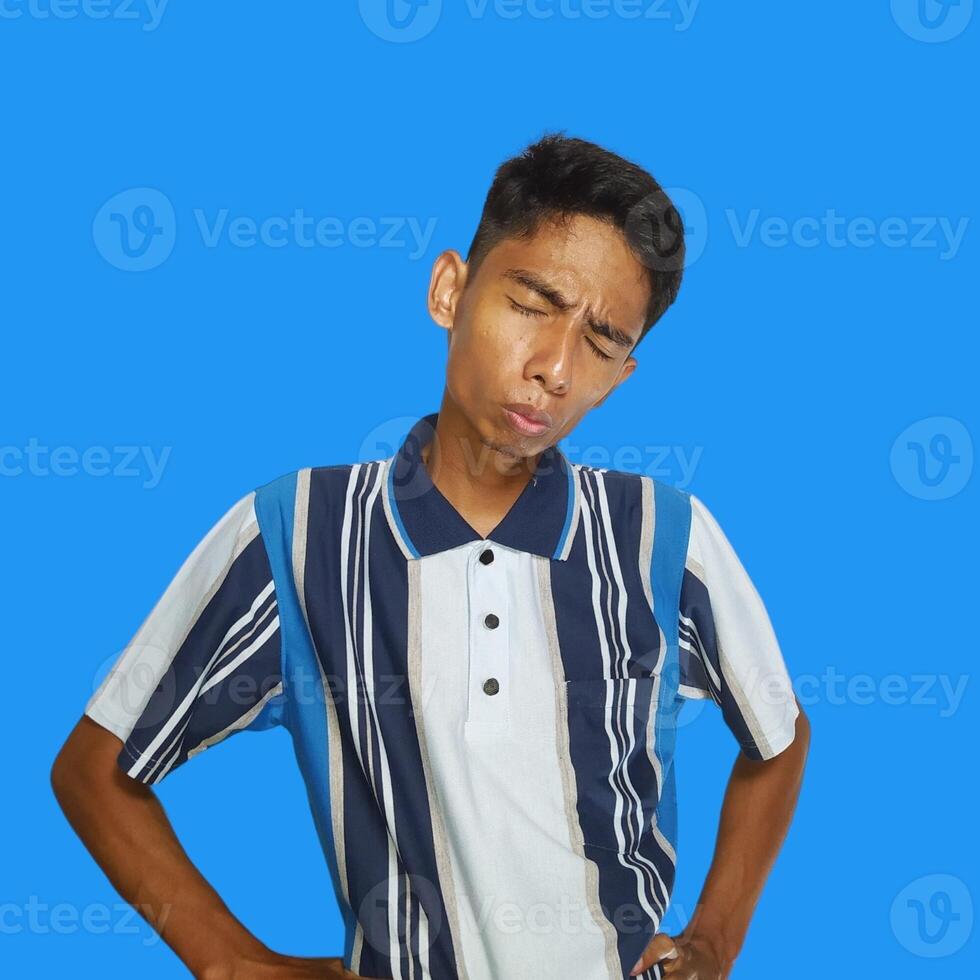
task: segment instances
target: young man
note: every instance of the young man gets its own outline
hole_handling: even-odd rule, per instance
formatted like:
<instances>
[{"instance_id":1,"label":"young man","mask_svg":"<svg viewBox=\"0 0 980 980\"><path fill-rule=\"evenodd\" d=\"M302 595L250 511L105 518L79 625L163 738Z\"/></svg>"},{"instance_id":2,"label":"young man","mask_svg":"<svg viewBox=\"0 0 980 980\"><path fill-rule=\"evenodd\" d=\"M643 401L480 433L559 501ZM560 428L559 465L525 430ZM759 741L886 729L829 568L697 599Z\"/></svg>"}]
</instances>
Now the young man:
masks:
<instances>
[{"instance_id":1,"label":"young man","mask_svg":"<svg viewBox=\"0 0 980 980\"><path fill-rule=\"evenodd\" d=\"M449 249L434 262L428 298L431 316L449 337L446 381L439 409L419 420L395 453L382 460L295 470L241 497L199 543L94 696L53 766L52 785L71 823L124 897L138 905L196 977L235 978L350 976L485 980L727 977L796 806L809 736L763 603L717 522L699 498L646 476L570 463L556 444L632 374L636 345L677 296L683 253L680 219L656 181L639 167L589 142L550 134L498 169L467 259ZM343 958L300 959L275 953L244 929L186 857L151 789L191 757L235 733L284 725L292 737L346 930ZM675 879L676 806L672 763L678 710L687 698L713 699L741 747L728 785L714 859L695 914L680 936L658 933Z\"/></svg>"}]
</instances>

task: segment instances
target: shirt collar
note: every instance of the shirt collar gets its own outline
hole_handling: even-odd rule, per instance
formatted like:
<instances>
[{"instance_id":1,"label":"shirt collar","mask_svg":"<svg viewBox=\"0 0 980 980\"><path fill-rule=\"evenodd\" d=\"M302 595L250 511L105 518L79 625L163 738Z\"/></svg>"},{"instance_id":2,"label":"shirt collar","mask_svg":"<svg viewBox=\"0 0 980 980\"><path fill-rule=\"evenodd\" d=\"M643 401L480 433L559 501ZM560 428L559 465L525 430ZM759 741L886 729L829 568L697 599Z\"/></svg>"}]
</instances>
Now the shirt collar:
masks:
<instances>
[{"instance_id":1,"label":"shirt collar","mask_svg":"<svg viewBox=\"0 0 980 980\"><path fill-rule=\"evenodd\" d=\"M395 454L386 460L384 491L385 508L392 531L407 558L419 558L447 550L469 542L484 540L462 517L432 482L421 456L421 451L434 436L438 412L422 416L413 426ZM506 515L485 540L511 548L562 561L568 557L579 509L579 492L572 465L556 445L547 448L540 456L534 475Z\"/></svg>"}]
</instances>

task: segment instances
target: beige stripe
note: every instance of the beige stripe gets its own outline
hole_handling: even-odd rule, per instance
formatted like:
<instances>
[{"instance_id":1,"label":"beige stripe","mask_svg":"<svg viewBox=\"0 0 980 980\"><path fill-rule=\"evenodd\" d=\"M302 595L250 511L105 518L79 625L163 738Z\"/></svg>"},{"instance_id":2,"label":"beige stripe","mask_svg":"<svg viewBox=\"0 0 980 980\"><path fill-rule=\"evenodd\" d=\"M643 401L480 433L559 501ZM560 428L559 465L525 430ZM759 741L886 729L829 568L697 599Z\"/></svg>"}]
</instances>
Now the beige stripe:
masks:
<instances>
[{"instance_id":1,"label":"beige stripe","mask_svg":"<svg viewBox=\"0 0 980 980\"><path fill-rule=\"evenodd\" d=\"M341 748L341 735L334 703L310 633L310 644L314 654L324 691L327 725L327 748L330 783L330 797L329 801L339 882L344 901L350 907L346 862L346 852L344 832L343 759ZM310 627L305 595L305 573L310 493L310 467L298 470L295 504L293 536L293 575L300 606L308 632ZM357 921L351 964L352 969L357 973L363 942L362 925Z\"/></svg>"},{"instance_id":2,"label":"beige stripe","mask_svg":"<svg viewBox=\"0 0 980 980\"><path fill-rule=\"evenodd\" d=\"M211 746L217 744L233 732L246 727L262 710L270 700L282 693L283 685L281 681L272 688L244 714L230 725L205 739L187 753L187 760Z\"/></svg>"},{"instance_id":3,"label":"beige stripe","mask_svg":"<svg viewBox=\"0 0 980 980\"><path fill-rule=\"evenodd\" d=\"M639 546L639 570L644 592L651 610L655 612L650 575L653 547L654 521L655 521L653 488L651 478L646 476L641 476L642 503L641 510L641 530Z\"/></svg>"},{"instance_id":4,"label":"beige stripe","mask_svg":"<svg viewBox=\"0 0 980 980\"><path fill-rule=\"evenodd\" d=\"M566 688L563 663L561 658L552 596L550 560L534 555L535 570L551 661L555 692L556 732L556 746L571 848L584 861L587 900L592 918L604 933L606 964L610 978L619 978L622 974L616 930L603 913L599 902L598 867L593 860L586 858L584 850L584 839L577 813L577 785L570 755Z\"/></svg>"},{"instance_id":5,"label":"beige stripe","mask_svg":"<svg viewBox=\"0 0 980 980\"><path fill-rule=\"evenodd\" d=\"M443 817L443 809L433 777L425 733L423 714L424 693L422 684L421 560L410 560L407 564L408 586L407 609L407 659L409 686L432 824L432 834L440 888L444 899L457 967L457 974L461 980L467 980L468 975L459 944L460 930L458 911L448 838ZM420 948L423 952L423 966L428 977L428 942L426 929L426 940L424 944L420 935Z\"/></svg>"},{"instance_id":6,"label":"beige stripe","mask_svg":"<svg viewBox=\"0 0 980 980\"><path fill-rule=\"evenodd\" d=\"M725 686L735 701L755 744L765 757L770 757L773 753L748 692L741 685L741 681L723 647L720 635L716 634L716 647ZM758 667L753 667L752 676L757 682L759 674Z\"/></svg>"}]
</instances>

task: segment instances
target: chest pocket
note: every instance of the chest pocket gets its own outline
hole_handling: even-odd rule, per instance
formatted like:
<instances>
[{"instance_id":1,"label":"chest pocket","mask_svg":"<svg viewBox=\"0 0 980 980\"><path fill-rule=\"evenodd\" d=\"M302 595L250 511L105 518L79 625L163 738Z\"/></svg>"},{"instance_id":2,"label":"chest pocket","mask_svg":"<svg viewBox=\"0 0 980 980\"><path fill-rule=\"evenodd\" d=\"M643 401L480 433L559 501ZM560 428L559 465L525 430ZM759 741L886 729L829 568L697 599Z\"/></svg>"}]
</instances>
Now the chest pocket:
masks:
<instances>
[{"instance_id":1,"label":"chest pocket","mask_svg":"<svg viewBox=\"0 0 980 980\"><path fill-rule=\"evenodd\" d=\"M564 681L569 757L575 778L577 811L584 841L588 845L625 853L634 853L651 832L659 795L659 764L655 750L656 727L654 723L660 680L656 675L618 678L594 678Z\"/></svg>"}]
</instances>

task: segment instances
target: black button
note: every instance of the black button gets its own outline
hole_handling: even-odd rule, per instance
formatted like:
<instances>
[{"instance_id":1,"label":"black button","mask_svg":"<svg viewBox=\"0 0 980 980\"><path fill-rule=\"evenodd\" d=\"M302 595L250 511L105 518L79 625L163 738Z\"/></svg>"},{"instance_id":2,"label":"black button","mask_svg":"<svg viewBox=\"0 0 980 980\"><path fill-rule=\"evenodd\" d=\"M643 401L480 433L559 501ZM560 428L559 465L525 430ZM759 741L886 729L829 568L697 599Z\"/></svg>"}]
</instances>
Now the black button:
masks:
<instances>
[{"instance_id":1,"label":"black button","mask_svg":"<svg viewBox=\"0 0 980 980\"><path fill-rule=\"evenodd\" d=\"M491 549L488 548L481 553L479 557L480 562L486 565L492 563L494 559L494 555Z\"/></svg>"},{"instance_id":2,"label":"black button","mask_svg":"<svg viewBox=\"0 0 980 980\"><path fill-rule=\"evenodd\" d=\"M489 678L484 682L483 687L484 692L489 695L495 695L499 690L499 684L496 678Z\"/></svg>"},{"instance_id":3,"label":"black button","mask_svg":"<svg viewBox=\"0 0 980 980\"><path fill-rule=\"evenodd\" d=\"M495 614L491 613L486 616L484 621L486 626L491 629L497 628L499 624L499 618Z\"/></svg>"}]
</instances>

